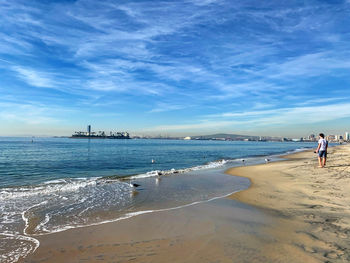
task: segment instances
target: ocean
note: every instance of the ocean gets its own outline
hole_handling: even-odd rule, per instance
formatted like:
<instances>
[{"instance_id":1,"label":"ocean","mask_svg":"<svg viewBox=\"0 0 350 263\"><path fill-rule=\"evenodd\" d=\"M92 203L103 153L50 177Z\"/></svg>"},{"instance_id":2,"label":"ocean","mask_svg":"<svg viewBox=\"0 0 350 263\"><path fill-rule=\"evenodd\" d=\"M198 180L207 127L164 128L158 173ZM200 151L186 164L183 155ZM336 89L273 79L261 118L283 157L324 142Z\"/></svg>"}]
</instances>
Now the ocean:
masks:
<instances>
[{"instance_id":1,"label":"ocean","mask_svg":"<svg viewBox=\"0 0 350 263\"><path fill-rule=\"evenodd\" d=\"M230 167L250 164L263 163L265 159L278 160L278 155L289 152L298 151L317 146L313 143L299 142L265 142L166 140L128 140L47 138L30 138L0 137L0 209L1 213L0 224L0 262L14 262L35 251L40 244L36 237L73 228L99 224L126 219L140 214L179 208L223 197L249 187L249 179L226 175L224 171ZM135 183L141 185L136 188L130 185Z\"/></svg>"}]
</instances>

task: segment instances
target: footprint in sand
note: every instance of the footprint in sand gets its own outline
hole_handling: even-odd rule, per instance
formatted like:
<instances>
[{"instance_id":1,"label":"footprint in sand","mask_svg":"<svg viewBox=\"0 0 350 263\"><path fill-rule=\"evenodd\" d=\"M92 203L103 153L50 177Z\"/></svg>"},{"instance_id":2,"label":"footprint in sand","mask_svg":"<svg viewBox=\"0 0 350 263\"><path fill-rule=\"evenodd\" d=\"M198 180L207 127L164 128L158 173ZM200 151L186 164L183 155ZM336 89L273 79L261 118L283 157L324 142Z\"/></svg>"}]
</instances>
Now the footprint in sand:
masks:
<instances>
[{"instance_id":1,"label":"footprint in sand","mask_svg":"<svg viewBox=\"0 0 350 263\"><path fill-rule=\"evenodd\" d=\"M324 222L331 223L337 222L340 221L336 218L328 218L324 220L326 221Z\"/></svg>"},{"instance_id":2,"label":"footprint in sand","mask_svg":"<svg viewBox=\"0 0 350 263\"><path fill-rule=\"evenodd\" d=\"M348 237L349 236L345 233L339 232L341 233L337 233L337 236L343 239L347 239Z\"/></svg>"},{"instance_id":3,"label":"footprint in sand","mask_svg":"<svg viewBox=\"0 0 350 263\"><path fill-rule=\"evenodd\" d=\"M311 247L304 246L303 249L307 252L311 253L315 253L316 252L315 249L314 249Z\"/></svg>"},{"instance_id":4,"label":"footprint in sand","mask_svg":"<svg viewBox=\"0 0 350 263\"><path fill-rule=\"evenodd\" d=\"M320 208L324 207L321 205L320 205L312 205L308 206L309 208L314 209L317 208L315 209Z\"/></svg>"},{"instance_id":5,"label":"footprint in sand","mask_svg":"<svg viewBox=\"0 0 350 263\"><path fill-rule=\"evenodd\" d=\"M345 253L341 251L335 252L337 251L331 251L324 254L324 255L326 258L335 259L339 258Z\"/></svg>"},{"instance_id":6,"label":"footprint in sand","mask_svg":"<svg viewBox=\"0 0 350 263\"><path fill-rule=\"evenodd\" d=\"M311 215L306 215L305 218L310 219L315 219L315 215L313 214L309 214Z\"/></svg>"},{"instance_id":7,"label":"footprint in sand","mask_svg":"<svg viewBox=\"0 0 350 263\"><path fill-rule=\"evenodd\" d=\"M322 226L318 225L318 226L314 228L314 232L323 232L324 230L324 228Z\"/></svg>"}]
</instances>

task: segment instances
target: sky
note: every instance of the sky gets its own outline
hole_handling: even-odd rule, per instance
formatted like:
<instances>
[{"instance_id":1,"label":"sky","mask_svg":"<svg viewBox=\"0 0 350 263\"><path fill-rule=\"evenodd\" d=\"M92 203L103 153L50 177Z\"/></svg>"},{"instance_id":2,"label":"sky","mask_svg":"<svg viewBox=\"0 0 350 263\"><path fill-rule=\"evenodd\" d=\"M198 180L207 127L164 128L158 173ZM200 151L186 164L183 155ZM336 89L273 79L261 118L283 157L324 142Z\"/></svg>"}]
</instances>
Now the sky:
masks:
<instances>
[{"instance_id":1,"label":"sky","mask_svg":"<svg viewBox=\"0 0 350 263\"><path fill-rule=\"evenodd\" d=\"M162 1L152 0L98 1L90 0L70 1L0 0L0 136L51 135L69 135L78 130L86 130L86 125L91 124L94 131L128 131L132 134L180 136L220 133L298 137L320 132L342 134L350 128L350 0L319 0L309 1L283 0L275 1L202 0Z\"/></svg>"}]
</instances>

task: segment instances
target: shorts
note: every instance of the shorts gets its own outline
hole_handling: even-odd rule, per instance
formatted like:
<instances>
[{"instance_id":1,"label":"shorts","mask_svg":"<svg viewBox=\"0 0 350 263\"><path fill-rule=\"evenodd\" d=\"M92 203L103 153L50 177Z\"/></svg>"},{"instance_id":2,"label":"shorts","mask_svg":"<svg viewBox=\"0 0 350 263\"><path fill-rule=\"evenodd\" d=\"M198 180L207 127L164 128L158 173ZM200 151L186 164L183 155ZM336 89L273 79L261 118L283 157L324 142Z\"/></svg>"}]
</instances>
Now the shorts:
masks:
<instances>
[{"instance_id":1,"label":"shorts","mask_svg":"<svg viewBox=\"0 0 350 263\"><path fill-rule=\"evenodd\" d=\"M326 158L327 156L327 151L319 151L318 154L318 156L322 158Z\"/></svg>"}]
</instances>

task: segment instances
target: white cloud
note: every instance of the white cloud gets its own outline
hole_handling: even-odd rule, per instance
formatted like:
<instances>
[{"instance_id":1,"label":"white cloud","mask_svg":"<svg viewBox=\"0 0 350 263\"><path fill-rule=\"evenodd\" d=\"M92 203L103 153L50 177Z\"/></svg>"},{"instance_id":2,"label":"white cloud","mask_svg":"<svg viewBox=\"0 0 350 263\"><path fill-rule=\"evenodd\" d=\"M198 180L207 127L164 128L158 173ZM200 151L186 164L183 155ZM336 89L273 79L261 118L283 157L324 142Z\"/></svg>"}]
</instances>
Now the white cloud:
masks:
<instances>
[{"instance_id":1,"label":"white cloud","mask_svg":"<svg viewBox=\"0 0 350 263\"><path fill-rule=\"evenodd\" d=\"M260 73L263 74L269 73L269 76L273 78L298 77L299 76L304 77L308 77L321 76L327 73L329 74L335 69L350 69L350 62L342 58L350 56L347 54L338 54L335 52L319 52L295 57L288 60L279 64L272 64L266 69Z\"/></svg>"},{"instance_id":2,"label":"white cloud","mask_svg":"<svg viewBox=\"0 0 350 263\"><path fill-rule=\"evenodd\" d=\"M0 23L4 26L0 33L0 61L7 63L0 70L6 74L9 69L21 80L33 87L57 89L66 93L60 99L70 98L79 104L83 100L99 105L98 97L116 101L122 100L123 94L128 94L129 98L144 102L143 112L156 112L175 111L186 108L191 104L199 110L201 106L207 110L211 107L229 112L204 116L210 120L199 119L195 124L180 124L172 128L181 129L212 127L227 127L241 123L248 125L283 124L288 118L297 124L301 122L288 113L293 113L303 119L312 119L316 116L307 108L315 103L309 98L315 98L316 84L311 81L316 77L345 75L350 67L347 37L336 29L335 10L341 14L340 8L323 3L298 7L293 2L276 5L270 3L215 0L151 1L128 1L124 2L83 0L64 3L36 3L29 4L16 0L0 2ZM339 100L323 99L318 101L323 106ZM287 104L288 109L269 110ZM334 118L338 116L329 108L325 108ZM345 85L333 89L341 93ZM41 94L45 92L51 96L49 90L40 90ZM349 80L345 77L341 80L345 83ZM8 61L18 62L8 65ZM290 105L297 105L298 110Z\"/></svg>"},{"instance_id":3,"label":"white cloud","mask_svg":"<svg viewBox=\"0 0 350 263\"><path fill-rule=\"evenodd\" d=\"M126 88L121 85L119 85L111 80L107 79L106 80L100 79L96 79L87 82L87 85L90 89L100 91L122 91Z\"/></svg>"},{"instance_id":4,"label":"white cloud","mask_svg":"<svg viewBox=\"0 0 350 263\"><path fill-rule=\"evenodd\" d=\"M284 126L307 124L332 121L343 118L350 118L350 103L342 103L340 104L333 104L314 107L279 108L281 109L256 111L238 112L231 112L206 116L207 119L198 121L194 121L190 123L171 125L162 125L150 128L147 130L178 131L187 131L203 129L212 130L225 127L228 128L233 128L237 126L241 128L245 127L246 128L252 129L261 127Z\"/></svg>"},{"instance_id":5,"label":"white cloud","mask_svg":"<svg viewBox=\"0 0 350 263\"><path fill-rule=\"evenodd\" d=\"M24 81L30 85L32 86L39 87L45 87L50 88L54 86L54 81L52 80L52 76L49 75L52 75L45 72L43 72L37 71L32 69L19 66L15 66L11 67L13 71L17 72L19 77Z\"/></svg>"},{"instance_id":6,"label":"white cloud","mask_svg":"<svg viewBox=\"0 0 350 263\"><path fill-rule=\"evenodd\" d=\"M27 124L31 125L44 124L55 123L59 121L55 115L57 116L58 111L62 112L68 109L59 109L52 107L52 108L42 105L36 105L25 103L0 102L0 119L4 121L11 122L18 122Z\"/></svg>"},{"instance_id":7,"label":"white cloud","mask_svg":"<svg viewBox=\"0 0 350 263\"><path fill-rule=\"evenodd\" d=\"M328 102L328 104L332 102L335 103L335 102L348 101L350 100L350 97L345 96L343 97L334 97L316 98L299 98L298 102L294 105L299 106L311 106L311 105L316 107L320 105L326 105Z\"/></svg>"},{"instance_id":8,"label":"white cloud","mask_svg":"<svg viewBox=\"0 0 350 263\"><path fill-rule=\"evenodd\" d=\"M222 2L221 0L189 0L189 2L199 6L211 5L210 4Z\"/></svg>"},{"instance_id":9,"label":"white cloud","mask_svg":"<svg viewBox=\"0 0 350 263\"><path fill-rule=\"evenodd\" d=\"M181 110L186 108L193 107L193 105L183 105L179 104L165 103L157 103L157 104L153 109L148 112L151 113L156 113L163 112L174 111Z\"/></svg>"},{"instance_id":10,"label":"white cloud","mask_svg":"<svg viewBox=\"0 0 350 263\"><path fill-rule=\"evenodd\" d=\"M230 121L204 121L202 122L192 123L173 125L160 125L158 126L145 129L145 131L160 131L164 132L185 131L196 131L210 130L224 127L228 127L236 124L239 125L239 123L238 122Z\"/></svg>"},{"instance_id":11,"label":"white cloud","mask_svg":"<svg viewBox=\"0 0 350 263\"><path fill-rule=\"evenodd\" d=\"M262 125L281 124L281 125L294 124L298 124L313 123L331 121L339 119L344 118L350 117L350 103L343 103L341 104L321 105L309 107L300 107L277 110L275 114L261 118L258 122Z\"/></svg>"}]
</instances>

